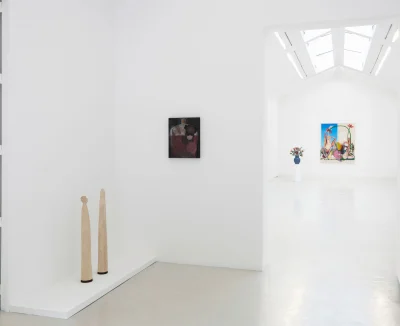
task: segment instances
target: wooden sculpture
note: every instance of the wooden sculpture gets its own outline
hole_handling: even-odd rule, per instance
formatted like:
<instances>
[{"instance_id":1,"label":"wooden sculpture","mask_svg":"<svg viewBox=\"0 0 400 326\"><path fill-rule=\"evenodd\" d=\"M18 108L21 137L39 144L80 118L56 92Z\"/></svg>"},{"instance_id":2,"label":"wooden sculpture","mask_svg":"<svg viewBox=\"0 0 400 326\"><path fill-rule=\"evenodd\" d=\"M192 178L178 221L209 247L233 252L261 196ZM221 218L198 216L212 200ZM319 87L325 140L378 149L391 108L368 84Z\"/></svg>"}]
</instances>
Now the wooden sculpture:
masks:
<instances>
[{"instance_id":1,"label":"wooden sculpture","mask_svg":"<svg viewBox=\"0 0 400 326\"><path fill-rule=\"evenodd\" d=\"M81 200L83 204L82 208L81 221L81 283L90 283L93 279L92 274L91 251L91 233L90 224L89 213L87 205L88 200L86 196L82 196Z\"/></svg>"},{"instance_id":2,"label":"wooden sculpture","mask_svg":"<svg viewBox=\"0 0 400 326\"><path fill-rule=\"evenodd\" d=\"M100 193L99 213L98 246L98 274L103 275L108 273L108 256L107 237L106 214L106 209L105 192L103 188Z\"/></svg>"}]
</instances>

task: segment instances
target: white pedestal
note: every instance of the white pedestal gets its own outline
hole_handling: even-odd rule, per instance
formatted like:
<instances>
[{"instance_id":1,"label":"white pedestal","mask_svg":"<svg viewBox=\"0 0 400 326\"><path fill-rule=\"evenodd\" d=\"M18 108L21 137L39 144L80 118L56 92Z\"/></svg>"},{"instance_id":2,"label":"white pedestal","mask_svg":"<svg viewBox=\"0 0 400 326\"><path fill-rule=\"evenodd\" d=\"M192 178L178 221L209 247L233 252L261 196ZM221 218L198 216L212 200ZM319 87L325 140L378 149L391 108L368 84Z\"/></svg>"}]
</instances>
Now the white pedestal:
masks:
<instances>
[{"instance_id":1,"label":"white pedestal","mask_svg":"<svg viewBox=\"0 0 400 326\"><path fill-rule=\"evenodd\" d=\"M136 257L132 259L114 259L110 256L109 267L109 274L105 275L97 275L97 267L93 271L93 282L85 284L80 283L80 273L73 275L59 283L50 285L48 288L28 296L10 305L9 311L19 313L49 317L67 319L86 307L146 268L151 265L156 261L156 257Z\"/></svg>"},{"instance_id":2,"label":"white pedestal","mask_svg":"<svg viewBox=\"0 0 400 326\"><path fill-rule=\"evenodd\" d=\"M295 182L301 182L301 171L300 164L295 164Z\"/></svg>"}]
</instances>

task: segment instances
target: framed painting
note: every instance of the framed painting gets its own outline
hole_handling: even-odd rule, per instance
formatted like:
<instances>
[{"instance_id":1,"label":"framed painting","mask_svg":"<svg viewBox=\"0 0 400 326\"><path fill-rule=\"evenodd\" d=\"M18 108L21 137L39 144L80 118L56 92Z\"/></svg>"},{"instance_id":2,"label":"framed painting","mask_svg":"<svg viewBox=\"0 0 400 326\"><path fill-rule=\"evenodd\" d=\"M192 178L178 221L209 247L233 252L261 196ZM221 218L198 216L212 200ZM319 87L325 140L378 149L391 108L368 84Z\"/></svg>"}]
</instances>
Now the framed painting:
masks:
<instances>
[{"instance_id":1,"label":"framed painting","mask_svg":"<svg viewBox=\"0 0 400 326\"><path fill-rule=\"evenodd\" d=\"M321 162L325 162L329 161L336 162L355 162L355 127L353 123L322 123L321 126L321 141L320 158Z\"/></svg>"},{"instance_id":2,"label":"framed painting","mask_svg":"<svg viewBox=\"0 0 400 326\"><path fill-rule=\"evenodd\" d=\"M200 158L200 118L198 117L196 118L169 118L169 158Z\"/></svg>"}]
</instances>

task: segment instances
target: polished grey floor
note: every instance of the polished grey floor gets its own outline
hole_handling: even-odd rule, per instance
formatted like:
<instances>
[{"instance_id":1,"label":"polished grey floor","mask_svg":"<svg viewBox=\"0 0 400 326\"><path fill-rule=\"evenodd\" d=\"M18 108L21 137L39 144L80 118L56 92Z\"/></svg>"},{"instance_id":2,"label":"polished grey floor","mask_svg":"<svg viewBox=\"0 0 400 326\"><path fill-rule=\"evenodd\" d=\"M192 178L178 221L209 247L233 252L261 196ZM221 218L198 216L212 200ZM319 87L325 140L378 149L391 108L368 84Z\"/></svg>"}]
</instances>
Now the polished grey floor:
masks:
<instances>
[{"instance_id":1,"label":"polished grey floor","mask_svg":"<svg viewBox=\"0 0 400 326\"><path fill-rule=\"evenodd\" d=\"M270 183L265 199L268 204L268 218L266 222L267 241L266 245L269 266L265 272L257 272L157 263L138 275L69 320L60 320L14 314L0 313L0 326L107 326L262 326L400 326L399 286L395 272L397 228L396 207L397 193L395 181L386 180L336 181L332 180L304 181L296 184L290 180L281 179Z\"/></svg>"},{"instance_id":2,"label":"polished grey floor","mask_svg":"<svg viewBox=\"0 0 400 326\"><path fill-rule=\"evenodd\" d=\"M399 231L397 215L398 193L395 180L327 179L294 183L289 180L278 180L271 184L265 197L273 199L269 206L267 227L268 237L267 249L271 267L269 279L270 287L268 297L273 311L269 316L267 325L276 326L292 325L297 326L400 326L399 286L396 275L396 260L399 250L397 242Z\"/></svg>"}]
</instances>

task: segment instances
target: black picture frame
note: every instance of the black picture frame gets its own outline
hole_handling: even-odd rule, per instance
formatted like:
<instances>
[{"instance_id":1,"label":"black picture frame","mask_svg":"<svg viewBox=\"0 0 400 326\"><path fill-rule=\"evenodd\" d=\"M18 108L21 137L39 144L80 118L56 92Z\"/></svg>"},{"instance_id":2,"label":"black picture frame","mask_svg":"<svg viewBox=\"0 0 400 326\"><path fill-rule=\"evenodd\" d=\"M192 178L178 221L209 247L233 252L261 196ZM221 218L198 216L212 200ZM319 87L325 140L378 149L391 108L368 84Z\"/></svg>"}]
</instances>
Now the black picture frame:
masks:
<instances>
[{"instance_id":1,"label":"black picture frame","mask_svg":"<svg viewBox=\"0 0 400 326\"><path fill-rule=\"evenodd\" d=\"M181 118L169 118L168 125L168 138L169 158L201 158L201 128L200 117L183 117ZM194 148L193 143L197 143ZM178 150L177 145L180 145ZM187 138L191 137L190 140Z\"/></svg>"}]
</instances>

